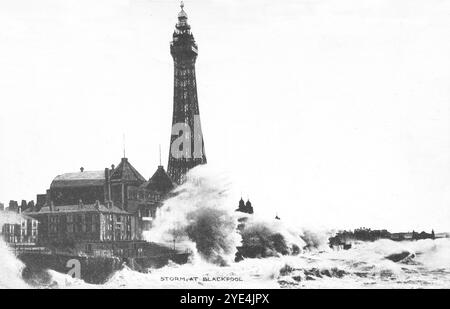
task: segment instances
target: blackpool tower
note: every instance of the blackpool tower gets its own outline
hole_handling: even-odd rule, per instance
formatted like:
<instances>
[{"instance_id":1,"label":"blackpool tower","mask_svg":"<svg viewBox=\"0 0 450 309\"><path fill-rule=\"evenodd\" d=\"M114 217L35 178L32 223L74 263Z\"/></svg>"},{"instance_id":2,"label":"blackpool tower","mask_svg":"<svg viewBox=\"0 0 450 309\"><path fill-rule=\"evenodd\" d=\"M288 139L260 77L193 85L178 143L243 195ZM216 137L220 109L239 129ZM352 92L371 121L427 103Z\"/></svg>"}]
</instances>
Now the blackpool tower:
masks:
<instances>
[{"instance_id":1,"label":"blackpool tower","mask_svg":"<svg viewBox=\"0 0 450 309\"><path fill-rule=\"evenodd\" d=\"M198 53L197 45L190 30L190 26L187 21L188 17L185 11L183 2L181 2L181 9L170 46L170 50L174 61L174 87L173 108L172 129L170 143L168 169L168 174L175 183L180 184L184 181L185 176L188 171L196 166L207 162L204 150L204 144L201 127L197 94L197 90L195 68L195 64Z\"/></svg>"}]
</instances>

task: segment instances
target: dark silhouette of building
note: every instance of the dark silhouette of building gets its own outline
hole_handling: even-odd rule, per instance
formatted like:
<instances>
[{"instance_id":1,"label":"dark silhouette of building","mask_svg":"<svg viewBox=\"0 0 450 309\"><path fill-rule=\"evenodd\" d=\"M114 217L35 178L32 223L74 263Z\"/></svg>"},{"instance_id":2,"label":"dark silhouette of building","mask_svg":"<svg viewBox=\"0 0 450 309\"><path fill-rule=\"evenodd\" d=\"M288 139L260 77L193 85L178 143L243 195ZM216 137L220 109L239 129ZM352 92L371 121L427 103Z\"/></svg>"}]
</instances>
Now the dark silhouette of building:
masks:
<instances>
[{"instance_id":1,"label":"dark silhouette of building","mask_svg":"<svg viewBox=\"0 0 450 309\"><path fill-rule=\"evenodd\" d=\"M21 207L21 211L23 211L27 209L28 208L28 204L26 200L22 200L21 202L20 209Z\"/></svg>"},{"instance_id":2,"label":"dark silhouette of building","mask_svg":"<svg viewBox=\"0 0 450 309\"><path fill-rule=\"evenodd\" d=\"M251 203L248 199L245 206L246 207L247 213L252 214L253 214L254 210L253 212L253 208Z\"/></svg>"},{"instance_id":3,"label":"dark silhouette of building","mask_svg":"<svg viewBox=\"0 0 450 309\"><path fill-rule=\"evenodd\" d=\"M191 32L191 28L187 21L188 17L184 9L184 5L182 1L180 11L170 47L171 54L174 61L174 88L172 130L170 142L168 169L168 174L175 183L180 184L184 181L184 177L188 171L196 166L207 162L204 150L204 145L200 121L197 93L195 66L198 50L197 45Z\"/></svg>"},{"instance_id":4,"label":"dark silhouette of building","mask_svg":"<svg viewBox=\"0 0 450 309\"><path fill-rule=\"evenodd\" d=\"M242 196L239 202L238 207L236 210L237 211L245 213L246 212L245 209L245 203L243 199L242 200Z\"/></svg>"},{"instance_id":5,"label":"dark silhouette of building","mask_svg":"<svg viewBox=\"0 0 450 309\"><path fill-rule=\"evenodd\" d=\"M432 233L427 233L424 231L418 233L414 231L412 233L412 238L413 240L428 239L435 239L435 234L433 229L431 232Z\"/></svg>"},{"instance_id":6,"label":"dark silhouette of building","mask_svg":"<svg viewBox=\"0 0 450 309\"><path fill-rule=\"evenodd\" d=\"M424 239L435 239L436 237L433 229L430 234L423 231L420 234L414 231L410 232L390 233L387 229L381 230L372 230L368 228L359 228L352 231L340 231L336 233L334 237L329 238L329 242L330 246L338 246L354 240L365 241L375 241L381 239L389 239L395 241L408 241ZM446 237L446 235L442 235L442 237Z\"/></svg>"},{"instance_id":7,"label":"dark silhouette of building","mask_svg":"<svg viewBox=\"0 0 450 309\"><path fill-rule=\"evenodd\" d=\"M239 202L238 209L235 210L244 213L251 214L255 213L254 212L251 202L249 200L245 203L244 204L244 200L241 198Z\"/></svg>"},{"instance_id":8,"label":"dark silhouette of building","mask_svg":"<svg viewBox=\"0 0 450 309\"><path fill-rule=\"evenodd\" d=\"M36 200L35 211L39 211L45 204L47 199L47 195L45 194L37 194Z\"/></svg>"},{"instance_id":9,"label":"dark silhouette of building","mask_svg":"<svg viewBox=\"0 0 450 309\"><path fill-rule=\"evenodd\" d=\"M10 200L9 203L8 210L10 211L17 212L19 208L18 202L14 200Z\"/></svg>"},{"instance_id":10,"label":"dark silhouette of building","mask_svg":"<svg viewBox=\"0 0 450 309\"><path fill-rule=\"evenodd\" d=\"M32 201L29 201L27 205L27 209L25 210L30 211L34 211L35 209L35 203L32 199Z\"/></svg>"},{"instance_id":11,"label":"dark silhouette of building","mask_svg":"<svg viewBox=\"0 0 450 309\"><path fill-rule=\"evenodd\" d=\"M0 211L4 211L5 207L4 209L4 204L2 203L0 203Z\"/></svg>"}]
</instances>

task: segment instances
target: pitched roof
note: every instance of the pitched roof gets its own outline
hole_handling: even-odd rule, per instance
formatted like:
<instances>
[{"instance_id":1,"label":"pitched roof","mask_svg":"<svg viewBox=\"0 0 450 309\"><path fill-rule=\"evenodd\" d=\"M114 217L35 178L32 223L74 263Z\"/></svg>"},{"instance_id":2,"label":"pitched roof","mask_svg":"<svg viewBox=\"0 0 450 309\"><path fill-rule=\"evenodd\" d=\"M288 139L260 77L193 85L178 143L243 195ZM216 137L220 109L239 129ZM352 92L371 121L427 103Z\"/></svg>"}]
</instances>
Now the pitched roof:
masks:
<instances>
[{"instance_id":1,"label":"pitched roof","mask_svg":"<svg viewBox=\"0 0 450 309\"><path fill-rule=\"evenodd\" d=\"M103 186L105 182L105 178L104 171L82 171L84 172L70 173L62 174L55 177L51 184L51 188L72 187L98 186Z\"/></svg>"},{"instance_id":2,"label":"pitched roof","mask_svg":"<svg viewBox=\"0 0 450 309\"><path fill-rule=\"evenodd\" d=\"M156 191L166 193L172 190L175 186L171 179L168 175L164 169L164 167L160 165L155 172L148 182L145 183L140 187L149 190Z\"/></svg>"},{"instance_id":3,"label":"pitched roof","mask_svg":"<svg viewBox=\"0 0 450 309\"><path fill-rule=\"evenodd\" d=\"M141 183L145 182L145 178L129 163L127 158L122 158L121 162L114 170L111 175L111 180L120 180L130 182L137 182Z\"/></svg>"},{"instance_id":4,"label":"pitched roof","mask_svg":"<svg viewBox=\"0 0 450 309\"><path fill-rule=\"evenodd\" d=\"M23 219L28 220L36 220L36 219L22 213L21 215Z\"/></svg>"}]
</instances>

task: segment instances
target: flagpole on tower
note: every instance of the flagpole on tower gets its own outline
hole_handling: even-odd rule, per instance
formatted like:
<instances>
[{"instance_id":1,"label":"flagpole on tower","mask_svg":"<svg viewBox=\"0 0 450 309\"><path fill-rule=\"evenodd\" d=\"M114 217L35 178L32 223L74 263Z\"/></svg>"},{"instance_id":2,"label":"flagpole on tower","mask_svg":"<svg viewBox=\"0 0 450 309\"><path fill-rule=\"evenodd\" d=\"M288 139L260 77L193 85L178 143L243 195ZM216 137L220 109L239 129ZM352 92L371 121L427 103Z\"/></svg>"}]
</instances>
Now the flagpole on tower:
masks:
<instances>
[{"instance_id":1,"label":"flagpole on tower","mask_svg":"<svg viewBox=\"0 0 450 309\"><path fill-rule=\"evenodd\" d=\"M123 157L126 158L126 148L125 137L125 133L123 133Z\"/></svg>"}]
</instances>

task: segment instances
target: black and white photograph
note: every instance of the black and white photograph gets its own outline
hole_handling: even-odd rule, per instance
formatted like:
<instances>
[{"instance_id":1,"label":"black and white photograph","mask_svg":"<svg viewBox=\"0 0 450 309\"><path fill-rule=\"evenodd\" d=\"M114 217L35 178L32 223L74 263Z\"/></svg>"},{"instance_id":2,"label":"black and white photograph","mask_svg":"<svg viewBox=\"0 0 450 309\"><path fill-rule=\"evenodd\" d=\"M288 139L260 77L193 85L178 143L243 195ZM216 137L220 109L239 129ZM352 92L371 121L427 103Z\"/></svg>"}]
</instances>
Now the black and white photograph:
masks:
<instances>
[{"instance_id":1,"label":"black and white photograph","mask_svg":"<svg viewBox=\"0 0 450 309\"><path fill-rule=\"evenodd\" d=\"M210 308L220 303L256 305L273 302L268 292L233 294L233 290L366 289L450 289L450 0L4 0L0 2L0 289L121 289L182 290L184 294L173 300L181 304L201 304ZM229 290L222 297L188 293L197 290Z\"/></svg>"}]
</instances>

